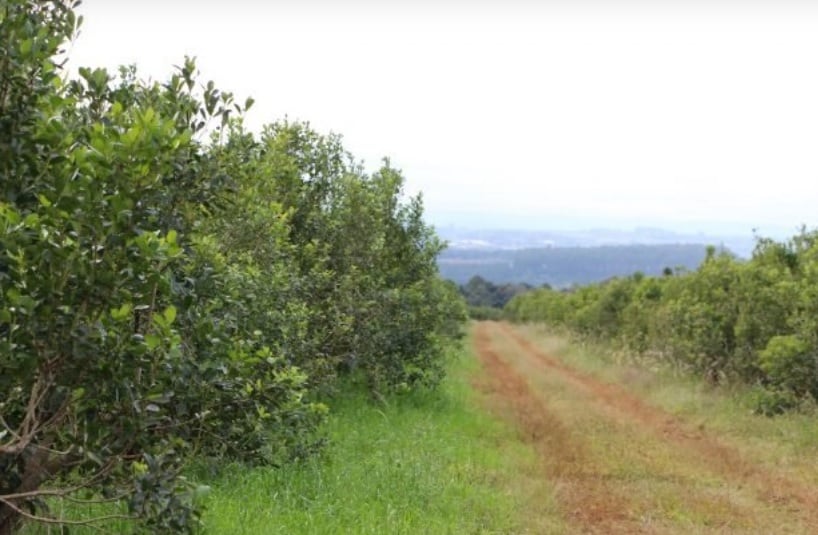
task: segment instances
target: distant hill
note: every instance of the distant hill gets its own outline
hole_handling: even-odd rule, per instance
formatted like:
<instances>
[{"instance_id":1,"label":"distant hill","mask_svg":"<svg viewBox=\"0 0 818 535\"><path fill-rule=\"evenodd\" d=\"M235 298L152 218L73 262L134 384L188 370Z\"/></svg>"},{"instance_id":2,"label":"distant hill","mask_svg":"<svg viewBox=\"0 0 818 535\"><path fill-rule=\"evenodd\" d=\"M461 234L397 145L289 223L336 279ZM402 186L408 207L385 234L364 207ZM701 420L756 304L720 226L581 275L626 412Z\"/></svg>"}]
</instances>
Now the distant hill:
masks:
<instances>
[{"instance_id":1,"label":"distant hill","mask_svg":"<svg viewBox=\"0 0 818 535\"><path fill-rule=\"evenodd\" d=\"M665 268L675 268L695 269L705 257L706 244L661 244L657 245L616 245L593 247L547 247L516 249L473 249L451 248L444 251L439 258L438 262L442 276L461 285L467 283L475 274L496 284L513 283L524 283L537 286L547 283L556 288L599 281L616 276L629 275L637 271L650 275L660 275Z\"/></svg>"},{"instance_id":2,"label":"distant hill","mask_svg":"<svg viewBox=\"0 0 818 535\"><path fill-rule=\"evenodd\" d=\"M698 233L680 233L663 229L644 227L639 227L628 230L602 228L582 230L537 230L503 229L472 229L449 226L435 228L439 235L448 242L451 249L477 249L488 250L511 249L526 249L548 247L591 247L621 245L672 245L685 244L690 245L711 244L724 247L741 257L749 258L755 245L755 238L750 231L743 235L722 235Z\"/></svg>"}]
</instances>

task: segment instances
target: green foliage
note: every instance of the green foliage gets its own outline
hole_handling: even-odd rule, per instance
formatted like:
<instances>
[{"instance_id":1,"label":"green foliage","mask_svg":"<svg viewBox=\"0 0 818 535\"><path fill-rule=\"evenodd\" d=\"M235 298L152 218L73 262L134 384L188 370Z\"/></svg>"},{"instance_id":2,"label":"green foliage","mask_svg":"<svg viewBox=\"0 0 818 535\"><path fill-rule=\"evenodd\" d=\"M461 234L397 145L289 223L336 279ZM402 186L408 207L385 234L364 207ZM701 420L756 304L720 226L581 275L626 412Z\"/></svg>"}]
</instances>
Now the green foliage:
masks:
<instances>
[{"instance_id":1,"label":"green foliage","mask_svg":"<svg viewBox=\"0 0 818 535\"><path fill-rule=\"evenodd\" d=\"M513 298L505 309L517 321L542 321L567 327L580 335L615 343L637 354L648 355L699 374L713 383L731 379L762 385L766 390L758 399L759 412L770 414L798 406L801 399L818 399L818 328L816 304L818 295L818 233L803 231L785 243L759 238L752 258L744 263L726 252L710 248L698 270L654 277L636 275L567 291L540 290Z\"/></svg>"},{"instance_id":2,"label":"green foliage","mask_svg":"<svg viewBox=\"0 0 818 535\"><path fill-rule=\"evenodd\" d=\"M516 295L533 289L533 287L525 283L517 284L507 284L497 285L478 276L474 276L464 285L459 286L460 291L469 306L476 307L487 307L502 308Z\"/></svg>"},{"instance_id":3,"label":"green foliage","mask_svg":"<svg viewBox=\"0 0 818 535\"><path fill-rule=\"evenodd\" d=\"M818 361L814 349L805 341L794 335L773 336L764 349L759 352L759 366L766 374L772 384L783 390L791 392L797 396L810 394L818 400L818 385L815 378L818 373Z\"/></svg>"},{"instance_id":4,"label":"green foliage","mask_svg":"<svg viewBox=\"0 0 818 535\"><path fill-rule=\"evenodd\" d=\"M0 535L15 529L23 514L50 519L46 495L59 499L80 492L95 500L112 498L128 502L127 512L149 532L190 531L196 524L195 490L178 472L192 455L274 466L312 453L322 442L315 432L328 409L315 396L330 390L339 375L354 368L364 373L375 391L437 384L443 374L443 340L457 336L465 313L455 291L438 277L434 261L442 246L423 219L421 199L401 200L402 175L386 163L378 173L367 177L343 149L337 136L322 136L303 124L275 123L258 138L244 130L240 117L246 108L210 83L199 85L194 61L188 59L165 84L139 81L135 68L122 68L116 76L101 69L80 69L77 80L63 80L55 59L78 25L73 2L8 0L0 5L0 452Z\"/></svg>"},{"instance_id":5,"label":"green foliage","mask_svg":"<svg viewBox=\"0 0 818 535\"><path fill-rule=\"evenodd\" d=\"M468 311L469 317L474 320L480 321L484 320L499 321L505 318L503 310L494 307L482 306L469 306Z\"/></svg>"}]
</instances>

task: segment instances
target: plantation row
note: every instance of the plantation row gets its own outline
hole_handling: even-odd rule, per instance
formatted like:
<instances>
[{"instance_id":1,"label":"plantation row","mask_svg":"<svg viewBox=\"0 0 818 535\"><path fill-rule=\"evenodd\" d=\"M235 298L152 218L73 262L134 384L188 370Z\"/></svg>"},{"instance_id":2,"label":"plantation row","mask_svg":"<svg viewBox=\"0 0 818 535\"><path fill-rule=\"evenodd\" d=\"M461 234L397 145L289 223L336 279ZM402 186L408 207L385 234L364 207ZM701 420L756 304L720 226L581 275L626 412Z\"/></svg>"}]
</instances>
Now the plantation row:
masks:
<instances>
[{"instance_id":1,"label":"plantation row","mask_svg":"<svg viewBox=\"0 0 818 535\"><path fill-rule=\"evenodd\" d=\"M243 129L241 116L252 103L239 104L211 83L200 85L191 59L163 84L140 81L134 68L124 68L115 76L103 70L82 69L77 80L64 79L59 48L76 34L75 1L3 0L0 7L0 535L15 530L23 516L50 517L48 506L63 497L126 501L127 511L151 532L189 530L196 524L195 488L179 476L179 468L192 456L278 464L312 453L322 442L315 432L328 408L317 400L330 399L344 375L361 380L375 397L441 381L445 339L458 336L465 311L454 287L440 280L435 262L442 245L424 221L421 199L402 197L403 176L386 162L376 173L367 176L335 135L321 135L302 123L278 122L256 135Z\"/></svg>"},{"instance_id":2,"label":"plantation row","mask_svg":"<svg viewBox=\"0 0 818 535\"><path fill-rule=\"evenodd\" d=\"M506 307L507 314L518 321L541 321L569 328L580 335L617 344L632 353L649 356L699 374L715 382L727 379L762 385L766 393L759 398L759 411L773 413L793 407L805 399L818 400L818 233L803 232L784 243L760 238L751 259L745 262L711 247L702 265L693 272L666 272L664 277L647 277L640 274L583 287L567 292L540 290L517 296Z\"/></svg>"}]
</instances>

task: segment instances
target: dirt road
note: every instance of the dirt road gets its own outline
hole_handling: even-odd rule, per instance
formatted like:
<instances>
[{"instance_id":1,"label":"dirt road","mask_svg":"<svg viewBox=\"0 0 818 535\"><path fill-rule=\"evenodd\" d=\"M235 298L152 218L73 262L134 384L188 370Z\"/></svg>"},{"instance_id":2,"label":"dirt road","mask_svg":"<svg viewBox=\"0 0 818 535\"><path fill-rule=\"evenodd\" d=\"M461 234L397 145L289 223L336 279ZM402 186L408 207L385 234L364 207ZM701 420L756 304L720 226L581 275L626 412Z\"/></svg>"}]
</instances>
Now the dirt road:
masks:
<instances>
[{"instance_id":1,"label":"dirt road","mask_svg":"<svg viewBox=\"0 0 818 535\"><path fill-rule=\"evenodd\" d=\"M775 468L746 460L736 447L715 434L647 403L622 384L605 382L575 368L540 347L522 331L505 323L481 322L474 328L475 351L485 369L479 384L493 410L510 420L536 451L544 485L550 486L558 502L566 533L630 534L635 533L703 533L818 534L818 489ZM531 532L536 532L537 505L533 503Z\"/></svg>"}]
</instances>

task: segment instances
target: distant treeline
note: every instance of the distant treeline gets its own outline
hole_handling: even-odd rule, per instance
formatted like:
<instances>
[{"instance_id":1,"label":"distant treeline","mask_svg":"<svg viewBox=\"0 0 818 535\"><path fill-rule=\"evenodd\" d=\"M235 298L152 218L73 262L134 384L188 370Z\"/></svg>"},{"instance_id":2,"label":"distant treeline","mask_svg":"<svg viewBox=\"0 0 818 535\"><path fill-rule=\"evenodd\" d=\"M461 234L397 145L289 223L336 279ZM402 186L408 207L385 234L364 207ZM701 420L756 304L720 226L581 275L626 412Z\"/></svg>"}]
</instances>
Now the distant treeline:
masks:
<instances>
[{"instance_id":1,"label":"distant treeline","mask_svg":"<svg viewBox=\"0 0 818 535\"><path fill-rule=\"evenodd\" d=\"M818 231L803 232L784 243L760 238L750 261L742 261L728 253L709 247L705 260L697 270L654 277L637 274L577 288L570 291L536 290L513 298L506 307L506 314L519 321L539 321L568 328L580 335L625 348L630 354L650 357L702 375L712 382L735 380L759 386L758 410L769 414L798 406L805 400L818 401Z\"/></svg>"},{"instance_id":2,"label":"distant treeline","mask_svg":"<svg viewBox=\"0 0 818 535\"><path fill-rule=\"evenodd\" d=\"M474 276L464 285L460 285L459 289L469 308L470 316L474 319L499 319L502 315L502 308L515 296L534 289L531 285L524 283L510 283L497 285L478 276Z\"/></svg>"},{"instance_id":3,"label":"distant treeline","mask_svg":"<svg viewBox=\"0 0 818 535\"><path fill-rule=\"evenodd\" d=\"M548 284L556 288L561 288L603 281L612 277L621 276L639 271L648 275L660 275L666 268L694 270L705 257L706 246L702 244L675 244L671 245L621 245L594 247L539 248L512 250L476 250L450 249L443 252L438 261L442 276L463 285L476 275L497 284L524 282L536 286Z\"/></svg>"}]
</instances>

